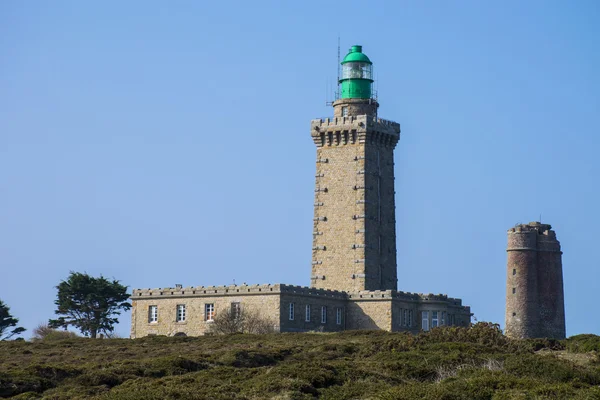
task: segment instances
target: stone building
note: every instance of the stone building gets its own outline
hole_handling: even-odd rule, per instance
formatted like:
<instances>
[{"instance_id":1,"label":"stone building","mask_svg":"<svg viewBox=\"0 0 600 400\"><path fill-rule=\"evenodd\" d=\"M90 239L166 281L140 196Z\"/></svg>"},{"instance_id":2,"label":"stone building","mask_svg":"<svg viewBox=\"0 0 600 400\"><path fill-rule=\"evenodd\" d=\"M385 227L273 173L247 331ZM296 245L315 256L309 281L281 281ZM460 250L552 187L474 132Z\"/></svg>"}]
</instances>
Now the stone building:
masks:
<instances>
[{"instance_id":1,"label":"stone building","mask_svg":"<svg viewBox=\"0 0 600 400\"><path fill-rule=\"evenodd\" d=\"M350 329L375 329L416 332L443 325L468 326L471 317L470 308L462 305L461 300L442 295L409 293L397 290L396 240L395 233L394 149L400 138L400 124L377 117L378 103L372 94L372 63L359 46L353 46L342 62L341 93L333 105L334 117L312 120L311 135L317 149L311 282L310 287L280 284L263 285L200 286L133 290L131 338L149 335L201 335L206 332L217 313L232 310L243 313L245 309L253 309L272 320L275 330L283 332L320 330L335 331Z\"/></svg>"},{"instance_id":2,"label":"stone building","mask_svg":"<svg viewBox=\"0 0 600 400\"><path fill-rule=\"evenodd\" d=\"M508 230L505 329L505 335L516 338L539 338L543 337L560 339L564 339L566 334L562 265L562 250L551 225L538 222L531 222L527 224L520 224Z\"/></svg>"}]
</instances>

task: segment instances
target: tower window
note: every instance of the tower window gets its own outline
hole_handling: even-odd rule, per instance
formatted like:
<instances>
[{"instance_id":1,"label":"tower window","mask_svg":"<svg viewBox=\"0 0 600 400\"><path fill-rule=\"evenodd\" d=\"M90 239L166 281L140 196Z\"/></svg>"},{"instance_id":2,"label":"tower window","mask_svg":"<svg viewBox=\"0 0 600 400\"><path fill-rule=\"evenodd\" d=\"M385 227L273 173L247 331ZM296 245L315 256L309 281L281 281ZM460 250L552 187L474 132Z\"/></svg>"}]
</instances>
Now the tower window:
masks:
<instances>
[{"instance_id":1,"label":"tower window","mask_svg":"<svg viewBox=\"0 0 600 400\"><path fill-rule=\"evenodd\" d=\"M325 324L327 321L327 308L326 306L322 306L321 311L321 323Z\"/></svg>"},{"instance_id":2,"label":"tower window","mask_svg":"<svg viewBox=\"0 0 600 400\"><path fill-rule=\"evenodd\" d=\"M342 109L342 115L343 117L347 117L348 115L348 108L347 106L343 106Z\"/></svg>"},{"instance_id":3,"label":"tower window","mask_svg":"<svg viewBox=\"0 0 600 400\"><path fill-rule=\"evenodd\" d=\"M516 315L515 311L514 313L513 311L512 316L515 317Z\"/></svg>"},{"instance_id":4,"label":"tower window","mask_svg":"<svg viewBox=\"0 0 600 400\"><path fill-rule=\"evenodd\" d=\"M336 323L337 325L341 325L342 323L342 308L339 308L339 306L336 310Z\"/></svg>"},{"instance_id":5,"label":"tower window","mask_svg":"<svg viewBox=\"0 0 600 400\"><path fill-rule=\"evenodd\" d=\"M294 303L290 303L289 306L289 320L294 320L295 318L295 311L294 309L295 305Z\"/></svg>"},{"instance_id":6,"label":"tower window","mask_svg":"<svg viewBox=\"0 0 600 400\"><path fill-rule=\"evenodd\" d=\"M512 293L515 294L516 292L516 288L512 288Z\"/></svg>"},{"instance_id":7,"label":"tower window","mask_svg":"<svg viewBox=\"0 0 600 400\"><path fill-rule=\"evenodd\" d=\"M512 274L515 275L516 275L516 269L513 269Z\"/></svg>"},{"instance_id":8,"label":"tower window","mask_svg":"<svg viewBox=\"0 0 600 400\"><path fill-rule=\"evenodd\" d=\"M305 310L305 320L306 322L310 322L311 318L311 305L309 304L307 304Z\"/></svg>"}]
</instances>

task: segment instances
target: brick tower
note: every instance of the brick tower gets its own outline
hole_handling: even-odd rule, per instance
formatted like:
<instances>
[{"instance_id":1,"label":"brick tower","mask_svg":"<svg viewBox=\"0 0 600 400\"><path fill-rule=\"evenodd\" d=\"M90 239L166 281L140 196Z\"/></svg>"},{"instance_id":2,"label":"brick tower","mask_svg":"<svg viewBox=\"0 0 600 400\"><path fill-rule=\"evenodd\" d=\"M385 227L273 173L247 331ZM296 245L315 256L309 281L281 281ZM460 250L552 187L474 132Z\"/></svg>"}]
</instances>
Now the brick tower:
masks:
<instances>
[{"instance_id":1,"label":"brick tower","mask_svg":"<svg viewBox=\"0 0 600 400\"><path fill-rule=\"evenodd\" d=\"M527 338L544 337L560 339L564 339L566 334L562 269L562 254L560 244L550 225L537 222L532 222L528 224L520 224L508 230L508 248L505 325L506 336L517 338Z\"/></svg>"},{"instance_id":2,"label":"brick tower","mask_svg":"<svg viewBox=\"0 0 600 400\"><path fill-rule=\"evenodd\" d=\"M377 113L378 103L372 95L372 63L359 46L353 46L342 62L341 95L333 104L334 118L319 119L311 121L311 134L317 148L311 287L344 291L371 290L397 290L394 184L394 166L393 151L400 137L400 124L378 118Z\"/></svg>"}]
</instances>

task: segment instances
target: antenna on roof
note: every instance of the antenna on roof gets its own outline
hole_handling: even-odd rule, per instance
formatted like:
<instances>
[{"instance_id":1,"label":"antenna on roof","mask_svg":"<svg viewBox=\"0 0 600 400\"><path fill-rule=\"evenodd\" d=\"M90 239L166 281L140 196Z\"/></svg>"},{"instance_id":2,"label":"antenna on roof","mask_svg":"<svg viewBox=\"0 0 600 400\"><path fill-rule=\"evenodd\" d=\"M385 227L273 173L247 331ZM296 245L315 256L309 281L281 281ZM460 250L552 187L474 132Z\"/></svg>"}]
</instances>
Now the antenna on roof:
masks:
<instances>
[{"instance_id":1,"label":"antenna on roof","mask_svg":"<svg viewBox=\"0 0 600 400\"><path fill-rule=\"evenodd\" d=\"M340 36L338 33L338 38L337 57L337 72L336 91L336 96L335 94L336 99L336 101L339 96L339 87L341 62L340 59L341 56L340 51Z\"/></svg>"},{"instance_id":2,"label":"antenna on roof","mask_svg":"<svg viewBox=\"0 0 600 400\"><path fill-rule=\"evenodd\" d=\"M331 102L326 100L326 105L329 106L333 105L333 104L339 97L339 89L340 81L341 69L340 59L341 55L340 50L340 37L338 33L338 38L337 59L338 63L337 64L337 70L336 89L334 93L334 98ZM329 91L330 89L329 84L327 84L327 93L331 93Z\"/></svg>"}]
</instances>

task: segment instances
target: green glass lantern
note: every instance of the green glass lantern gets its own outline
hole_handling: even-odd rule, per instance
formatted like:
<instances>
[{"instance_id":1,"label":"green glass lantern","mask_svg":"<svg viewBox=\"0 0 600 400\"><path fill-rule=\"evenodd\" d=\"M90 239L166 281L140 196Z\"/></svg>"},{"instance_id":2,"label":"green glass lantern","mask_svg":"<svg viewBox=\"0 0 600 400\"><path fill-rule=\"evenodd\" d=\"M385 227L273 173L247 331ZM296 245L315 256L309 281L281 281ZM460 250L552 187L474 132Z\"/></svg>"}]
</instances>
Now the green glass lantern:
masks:
<instances>
[{"instance_id":1,"label":"green glass lantern","mask_svg":"<svg viewBox=\"0 0 600 400\"><path fill-rule=\"evenodd\" d=\"M372 63L366 55L362 51L362 46L356 45L351 47L349 52L341 63L342 67L342 76L339 82L341 85L341 98L359 98L368 99L372 97L372 85L373 81L372 68Z\"/></svg>"}]
</instances>

